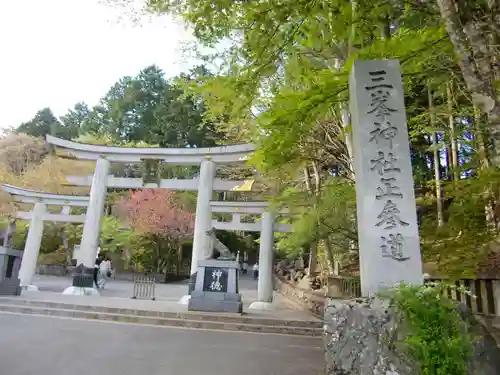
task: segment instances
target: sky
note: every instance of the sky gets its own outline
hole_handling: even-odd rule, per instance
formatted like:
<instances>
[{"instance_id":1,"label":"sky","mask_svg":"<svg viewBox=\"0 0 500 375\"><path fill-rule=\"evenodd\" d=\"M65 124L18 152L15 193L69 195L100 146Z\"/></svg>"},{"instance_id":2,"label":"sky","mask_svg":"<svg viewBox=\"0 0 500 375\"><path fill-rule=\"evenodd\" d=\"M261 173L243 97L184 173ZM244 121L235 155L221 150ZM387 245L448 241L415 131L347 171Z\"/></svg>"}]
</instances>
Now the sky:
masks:
<instances>
[{"instance_id":1,"label":"sky","mask_svg":"<svg viewBox=\"0 0 500 375\"><path fill-rule=\"evenodd\" d=\"M37 111L45 107L50 107L56 116L61 116L77 102L82 101L93 106L118 79L125 75L135 75L142 69L152 64L156 64L165 71L167 76L174 76L190 67L182 56L181 49L183 42L192 41L192 37L182 24L166 16L143 20L139 26L124 15L122 9L103 4L101 0L34 0L12 1L0 0L0 129L18 125L31 119Z\"/></svg>"}]
</instances>

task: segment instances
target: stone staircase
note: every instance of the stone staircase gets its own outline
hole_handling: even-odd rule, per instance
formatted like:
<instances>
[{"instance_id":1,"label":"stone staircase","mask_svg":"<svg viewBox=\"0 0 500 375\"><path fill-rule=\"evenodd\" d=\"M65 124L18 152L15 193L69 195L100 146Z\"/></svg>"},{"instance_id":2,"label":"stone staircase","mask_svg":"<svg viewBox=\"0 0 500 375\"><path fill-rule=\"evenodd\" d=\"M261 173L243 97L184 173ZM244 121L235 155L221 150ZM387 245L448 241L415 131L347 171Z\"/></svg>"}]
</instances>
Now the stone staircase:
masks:
<instances>
[{"instance_id":1,"label":"stone staircase","mask_svg":"<svg viewBox=\"0 0 500 375\"><path fill-rule=\"evenodd\" d=\"M293 335L321 338L323 333L322 322L318 320L283 320L245 314L240 315L186 312L153 311L142 309L111 307L29 299L25 299L18 297L0 297L0 314L25 314L32 315L82 319L113 322L129 323L154 326L216 330Z\"/></svg>"}]
</instances>

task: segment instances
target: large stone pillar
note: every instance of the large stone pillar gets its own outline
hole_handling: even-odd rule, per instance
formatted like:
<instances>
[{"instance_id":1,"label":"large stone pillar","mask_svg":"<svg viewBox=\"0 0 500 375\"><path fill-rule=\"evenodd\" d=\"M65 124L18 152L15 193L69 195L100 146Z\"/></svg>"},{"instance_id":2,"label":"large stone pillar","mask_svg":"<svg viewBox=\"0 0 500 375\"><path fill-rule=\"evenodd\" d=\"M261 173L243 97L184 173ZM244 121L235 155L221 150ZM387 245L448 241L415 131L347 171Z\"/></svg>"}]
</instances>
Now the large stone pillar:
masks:
<instances>
[{"instance_id":1,"label":"large stone pillar","mask_svg":"<svg viewBox=\"0 0 500 375\"><path fill-rule=\"evenodd\" d=\"M248 308L265 310L272 309L273 291L273 259L274 237L274 231L273 227L274 223L274 214L270 212L264 212L261 217L261 229L259 255L259 271L257 297L257 302L252 303Z\"/></svg>"},{"instance_id":2,"label":"large stone pillar","mask_svg":"<svg viewBox=\"0 0 500 375\"><path fill-rule=\"evenodd\" d=\"M216 171L216 165L210 158L206 158L201 164L200 170L195 222L193 241L189 289L189 294L194 289L198 264L198 261L206 259L210 254L211 249L209 247L210 239L206 232L212 228L212 214L210 204L213 194L213 187ZM181 303L186 304L188 303L189 298L185 296L181 299Z\"/></svg>"},{"instance_id":3,"label":"large stone pillar","mask_svg":"<svg viewBox=\"0 0 500 375\"><path fill-rule=\"evenodd\" d=\"M20 286L28 290L37 290L36 286L32 285L32 280L36 270L37 260L43 234L44 226L43 217L46 210L46 203L38 202L33 206L31 221L29 228L22 259L21 267L19 273Z\"/></svg>"},{"instance_id":4,"label":"large stone pillar","mask_svg":"<svg viewBox=\"0 0 500 375\"><path fill-rule=\"evenodd\" d=\"M422 267L419 236L406 114L404 102L404 91L398 61L382 60L380 61L356 61L353 66L350 79L350 108L352 123L354 162L355 170L361 290L363 296L372 296L387 287L404 282L410 284L422 284Z\"/></svg>"},{"instance_id":5,"label":"large stone pillar","mask_svg":"<svg viewBox=\"0 0 500 375\"><path fill-rule=\"evenodd\" d=\"M80 248L80 259L77 259L77 265L82 263L87 267L94 267L98 249L102 218L104 211L104 206L107 190L107 179L110 165L109 161L103 158L99 158L96 162L95 172L94 172L90 194L89 204L87 209Z\"/></svg>"}]
</instances>

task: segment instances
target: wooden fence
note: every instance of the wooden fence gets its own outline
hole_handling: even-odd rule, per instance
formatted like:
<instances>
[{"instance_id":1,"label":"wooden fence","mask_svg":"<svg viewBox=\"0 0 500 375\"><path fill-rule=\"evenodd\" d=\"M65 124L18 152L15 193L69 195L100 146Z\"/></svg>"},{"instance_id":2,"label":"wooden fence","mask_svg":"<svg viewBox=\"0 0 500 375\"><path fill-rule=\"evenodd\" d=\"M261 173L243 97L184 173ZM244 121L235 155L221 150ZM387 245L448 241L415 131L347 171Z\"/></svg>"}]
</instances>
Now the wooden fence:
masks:
<instances>
[{"instance_id":1,"label":"wooden fence","mask_svg":"<svg viewBox=\"0 0 500 375\"><path fill-rule=\"evenodd\" d=\"M463 279L453 282L453 286L445 288L445 294L451 299L464 303L474 313L487 315L500 316L500 280L494 279L488 279ZM426 282L440 283L444 282L449 283L446 279L440 278L427 278ZM471 292L469 293L464 293L464 290Z\"/></svg>"},{"instance_id":2,"label":"wooden fence","mask_svg":"<svg viewBox=\"0 0 500 375\"><path fill-rule=\"evenodd\" d=\"M473 279L462 279L453 282L443 278L427 278L424 283L452 283L452 286L445 288L445 294L451 299L464 303L473 313L487 315L500 316L500 280L496 279L483 278ZM326 296L332 298L356 298L361 296L361 291L359 278L335 276L328 279ZM464 290L471 292L466 294Z\"/></svg>"}]
</instances>

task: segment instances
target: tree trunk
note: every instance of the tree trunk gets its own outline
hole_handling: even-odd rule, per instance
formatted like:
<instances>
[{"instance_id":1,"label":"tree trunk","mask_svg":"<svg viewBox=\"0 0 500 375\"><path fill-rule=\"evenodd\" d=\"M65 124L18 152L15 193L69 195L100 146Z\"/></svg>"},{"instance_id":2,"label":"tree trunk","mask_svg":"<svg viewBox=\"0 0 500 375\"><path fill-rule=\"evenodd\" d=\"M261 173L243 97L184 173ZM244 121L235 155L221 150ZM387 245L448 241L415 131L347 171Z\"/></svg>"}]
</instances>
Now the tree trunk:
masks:
<instances>
[{"instance_id":1,"label":"tree trunk","mask_svg":"<svg viewBox=\"0 0 500 375\"><path fill-rule=\"evenodd\" d=\"M183 255L183 247L181 243L178 247L177 256L177 257L176 276L179 277L180 275L180 270L182 265Z\"/></svg>"},{"instance_id":2,"label":"tree trunk","mask_svg":"<svg viewBox=\"0 0 500 375\"><path fill-rule=\"evenodd\" d=\"M338 267L336 267L336 263L330 243L328 238L325 238L321 240L322 244L330 275L334 275L338 274Z\"/></svg>"},{"instance_id":3,"label":"tree trunk","mask_svg":"<svg viewBox=\"0 0 500 375\"><path fill-rule=\"evenodd\" d=\"M159 242L157 238L153 238L153 240L155 244L155 255L154 266L155 272L160 273L163 271L160 268L160 249Z\"/></svg>"},{"instance_id":4,"label":"tree trunk","mask_svg":"<svg viewBox=\"0 0 500 375\"><path fill-rule=\"evenodd\" d=\"M66 257L66 264L67 266L71 265L72 259L72 252L69 247L69 243L68 232L66 228L64 227L62 232L61 234L63 247L65 251Z\"/></svg>"},{"instance_id":5,"label":"tree trunk","mask_svg":"<svg viewBox=\"0 0 500 375\"><path fill-rule=\"evenodd\" d=\"M474 117L475 139L476 147L479 155L480 163L481 168L486 169L490 167L489 155L486 148L482 123L482 119L483 117L480 111L475 106L474 111Z\"/></svg>"},{"instance_id":6,"label":"tree trunk","mask_svg":"<svg viewBox=\"0 0 500 375\"><path fill-rule=\"evenodd\" d=\"M460 173L458 159L458 145L455 127L455 120L453 110L452 83L447 84L447 105L448 113L449 133L451 149L451 164L453 179L454 181L458 181L460 178Z\"/></svg>"},{"instance_id":7,"label":"tree trunk","mask_svg":"<svg viewBox=\"0 0 500 375\"><path fill-rule=\"evenodd\" d=\"M474 104L482 113L486 114L491 129L496 152L495 159L495 165L500 165L500 102L494 86L495 77L487 35L479 20L474 17L475 13L468 2L460 2L460 4L455 0L437 0L441 15L452 43L459 59L459 65L465 82Z\"/></svg>"},{"instance_id":8,"label":"tree trunk","mask_svg":"<svg viewBox=\"0 0 500 375\"><path fill-rule=\"evenodd\" d=\"M319 195L321 187L321 177L319 172L318 167L316 162L313 162L312 165L313 169L314 185L314 193L317 197Z\"/></svg>"},{"instance_id":9,"label":"tree trunk","mask_svg":"<svg viewBox=\"0 0 500 375\"><path fill-rule=\"evenodd\" d=\"M317 265L317 243L313 243L310 248L309 259L308 271L308 275L311 276L315 273Z\"/></svg>"},{"instance_id":10,"label":"tree trunk","mask_svg":"<svg viewBox=\"0 0 500 375\"><path fill-rule=\"evenodd\" d=\"M303 171L304 171L304 177L306 188L307 191L312 195L313 192L311 182L311 177L309 171L309 170L306 166Z\"/></svg>"},{"instance_id":11,"label":"tree trunk","mask_svg":"<svg viewBox=\"0 0 500 375\"><path fill-rule=\"evenodd\" d=\"M440 170L440 155L438 139L438 132L434 131L432 135L433 156L434 162L434 175L436 191L437 213L437 217L438 227L441 227L444 223L442 192ZM433 128L436 126L436 119L431 88L428 85L428 99L429 105L430 123L430 127Z\"/></svg>"},{"instance_id":12,"label":"tree trunk","mask_svg":"<svg viewBox=\"0 0 500 375\"><path fill-rule=\"evenodd\" d=\"M313 243L310 247L309 256L309 265L308 269L309 269L308 273L309 277L315 270L317 262L317 243ZM304 177L305 181L306 189L310 195L313 195L313 191L311 183L311 176L308 167L307 167L303 169L304 173Z\"/></svg>"},{"instance_id":13,"label":"tree trunk","mask_svg":"<svg viewBox=\"0 0 500 375\"><path fill-rule=\"evenodd\" d=\"M440 227L444 224L443 203L442 190L440 172L440 154L438 140L437 136L437 132L434 132L433 136L432 134L434 153L434 173L436 193L436 201L437 217L438 227Z\"/></svg>"}]
</instances>

